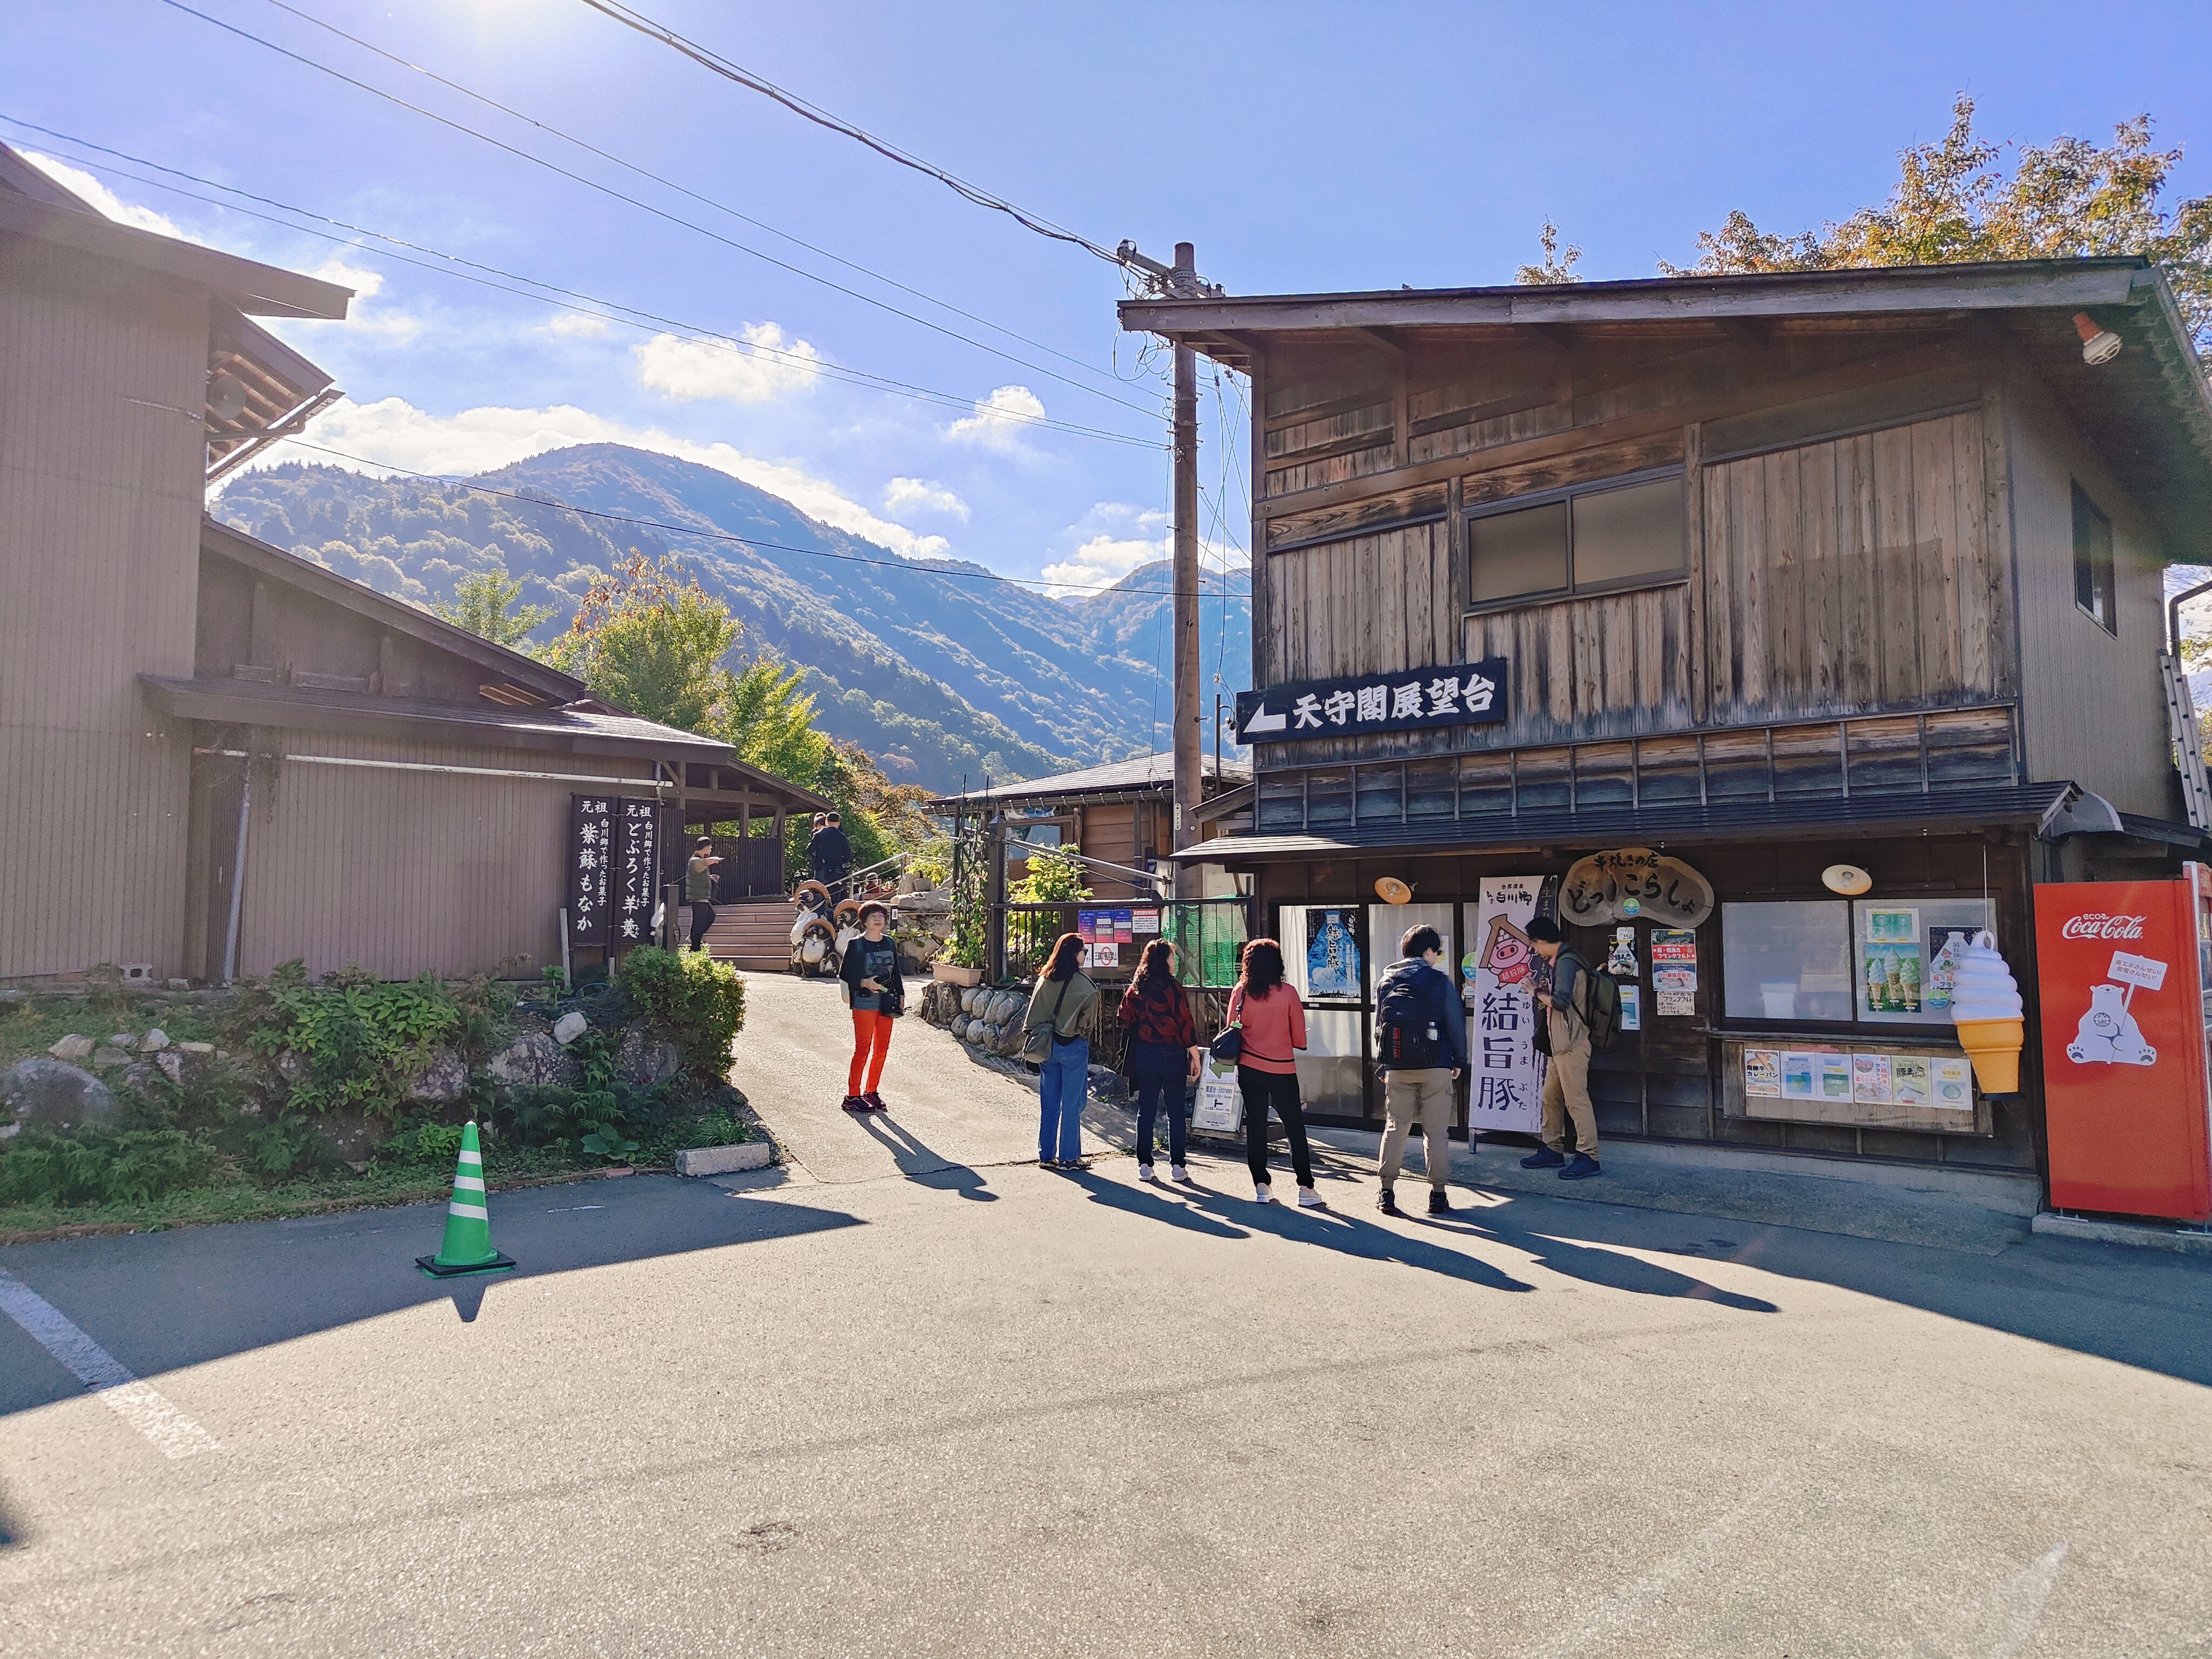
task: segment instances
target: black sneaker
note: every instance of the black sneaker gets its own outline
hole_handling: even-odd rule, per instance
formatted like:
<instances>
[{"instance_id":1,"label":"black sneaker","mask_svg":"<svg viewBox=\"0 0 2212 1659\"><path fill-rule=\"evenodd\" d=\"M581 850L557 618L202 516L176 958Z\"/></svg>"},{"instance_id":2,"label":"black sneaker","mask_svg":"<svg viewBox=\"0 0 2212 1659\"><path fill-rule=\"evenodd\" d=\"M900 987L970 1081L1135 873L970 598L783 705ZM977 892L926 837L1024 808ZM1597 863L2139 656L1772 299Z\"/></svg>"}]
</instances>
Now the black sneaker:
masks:
<instances>
[{"instance_id":1,"label":"black sneaker","mask_svg":"<svg viewBox=\"0 0 2212 1659\"><path fill-rule=\"evenodd\" d=\"M1559 1178L1565 1180L1578 1180L1589 1178L1601 1174L1601 1167L1597 1160L1585 1153L1579 1152L1559 1171Z\"/></svg>"},{"instance_id":2,"label":"black sneaker","mask_svg":"<svg viewBox=\"0 0 2212 1659\"><path fill-rule=\"evenodd\" d=\"M1377 1203L1379 1212L1387 1216L1399 1216L1402 1213L1396 1203L1393 1187L1385 1184L1381 1189Z\"/></svg>"},{"instance_id":3,"label":"black sneaker","mask_svg":"<svg viewBox=\"0 0 2212 1659\"><path fill-rule=\"evenodd\" d=\"M863 1114L869 1109L863 1097L856 1095L849 1095L845 1097L842 1103L842 1109L848 1113L856 1114Z\"/></svg>"},{"instance_id":4,"label":"black sneaker","mask_svg":"<svg viewBox=\"0 0 2212 1659\"><path fill-rule=\"evenodd\" d=\"M1520 1160L1521 1166L1527 1169L1558 1168L1565 1164L1567 1161L1562 1153L1547 1147L1540 1147L1535 1152Z\"/></svg>"},{"instance_id":5,"label":"black sneaker","mask_svg":"<svg viewBox=\"0 0 2212 1659\"><path fill-rule=\"evenodd\" d=\"M1428 1213L1431 1215L1449 1214L1453 1211L1444 1189L1432 1188L1428 1202Z\"/></svg>"},{"instance_id":6,"label":"black sneaker","mask_svg":"<svg viewBox=\"0 0 2212 1659\"><path fill-rule=\"evenodd\" d=\"M887 1112L888 1108L878 1091L871 1090L860 1097L866 1109L874 1112Z\"/></svg>"}]
</instances>

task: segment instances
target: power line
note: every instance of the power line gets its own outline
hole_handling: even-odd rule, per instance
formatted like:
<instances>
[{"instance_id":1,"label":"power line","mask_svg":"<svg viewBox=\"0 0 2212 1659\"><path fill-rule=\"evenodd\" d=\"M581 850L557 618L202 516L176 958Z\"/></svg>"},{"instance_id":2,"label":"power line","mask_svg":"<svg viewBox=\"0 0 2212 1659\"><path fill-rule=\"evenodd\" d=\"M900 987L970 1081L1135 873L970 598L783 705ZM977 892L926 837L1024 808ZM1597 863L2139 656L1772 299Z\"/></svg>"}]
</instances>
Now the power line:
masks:
<instances>
[{"instance_id":1,"label":"power line","mask_svg":"<svg viewBox=\"0 0 2212 1659\"><path fill-rule=\"evenodd\" d=\"M902 557L874 558L771 542L757 538L585 507L548 496L502 489L382 462L296 437L286 437L283 443L454 489L574 514L579 516L668 532L676 536L788 552L832 562L900 569L919 576L994 583L1027 588L1087 590L1082 584L1012 577L985 570L951 570L929 568L918 560ZM1172 595L1171 588L1133 588L1117 591Z\"/></svg>"},{"instance_id":2,"label":"power line","mask_svg":"<svg viewBox=\"0 0 2212 1659\"><path fill-rule=\"evenodd\" d=\"M1019 208L1005 198L970 183L816 106L614 0L582 0L583 3L606 16L674 50L726 79L767 96L809 121L853 139L891 161L935 179L972 204L1006 215L1041 236L1077 246L1110 264L1126 267L1130 262L1122 252L1110 251L1072 231Z\"/></svg>"},{"instance_id":3,"label":"power line","mask_svg":"<svg viewBox=\"0 0 2212 1659\"><path fill-rule=\"evenodd\" d=\"M863 386L969 413L977 407L975 400L890 379L827 360L714 333L706 328L459 256L176 169L1 112L0 122L310 219L349 233L346 237L333 235L76 155L64 153L63 158L100 168L110 174L335 244L376 258L387 259L586 316L647 331L678 330L674 337L714 349L769 358L847 384ZM1164 448L1160 442L1018 411L995 411L988 418L1144 447ZM362 246L354 237L369 237L447 262L444 265ZM471 270L528 285L535 293L470 274Z\"/></svg>"},{"instance_id":4,"label":"power line","mask_svg":"<svg viewBox=\"0 0 2212 1659\"><path fill-rule=\"evenodd\" d=\"M1108 380L1122 384L1121 377L1098 367L816 245L683 185L393 53L282 0L266 0L272 6L371 53L634 173L844 267Z\"/></svg>"},{"instance_id":5,"label":"power line","mask_svg":"<svg viewBox=\"0 0 2212 1659\"><path fill-rule=\"evenodd\" d=\"M554 173L782 270L1084 392L1155 418L1159 412L1123 399L823 276L792 264L416 104L177 0L161 0L162 3L319 72Z\"/></svg>"}]
</instances>

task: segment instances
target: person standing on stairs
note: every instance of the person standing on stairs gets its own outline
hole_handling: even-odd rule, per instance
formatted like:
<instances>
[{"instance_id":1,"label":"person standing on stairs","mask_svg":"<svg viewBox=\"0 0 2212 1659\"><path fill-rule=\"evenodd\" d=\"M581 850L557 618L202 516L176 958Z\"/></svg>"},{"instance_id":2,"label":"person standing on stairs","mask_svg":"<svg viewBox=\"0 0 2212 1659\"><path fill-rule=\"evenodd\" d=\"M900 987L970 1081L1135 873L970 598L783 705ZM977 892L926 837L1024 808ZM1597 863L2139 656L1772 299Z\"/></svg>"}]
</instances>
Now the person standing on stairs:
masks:
<instances>
[{"instance_id":1,"label":"person standing on stairs","mask_svg":"<svg viewBox=\"0 0 2212 1659\"><path fill-rule=\"evenodd\" d=\"M852 1017L855 1046L848 1070L848 1089L842 1109L853 1113L888 1110L878 1090L894 1020L904 1012L905 992L896 941L887 937L889 911L882 903L872 902L861 908L861 935L853 940L844 954L840 972Z\"/></svg>"},{"instance_id":2,"label":"person standing on stairs","mask_svg":"<svg viewBox=\"0 0 2212 1659\"><path fill-rule=\"evenodd\" d=\"M690 948L694 951L701 951L707 933L717 917L712 902L715 867L723 860L714 854L712 837L702 836L696 842L692 858L687 862L685 898L690 911Z\"/></svg>"}]
</instances>

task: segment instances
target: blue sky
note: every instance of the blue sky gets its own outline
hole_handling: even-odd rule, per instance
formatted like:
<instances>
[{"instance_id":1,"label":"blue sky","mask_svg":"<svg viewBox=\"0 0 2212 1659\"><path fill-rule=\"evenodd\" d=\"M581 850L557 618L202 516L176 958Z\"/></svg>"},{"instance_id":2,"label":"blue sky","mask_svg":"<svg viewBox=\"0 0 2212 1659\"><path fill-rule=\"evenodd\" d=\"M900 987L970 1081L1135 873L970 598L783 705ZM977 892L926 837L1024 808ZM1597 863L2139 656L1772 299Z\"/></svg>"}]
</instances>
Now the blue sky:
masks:
<instances>
[{"instance_id":1,"label":"blue sky","mask_svg":"<svg viewBox=\"0 0 2212 1659\"><path fill-rule=\"evenodd\" d=\"M123 206L160 214L185 235L368 289L345 325L283 325L350 394L313 436L391 465L468 473L568 441L615 438L705 459L904 551L952 551L1011 574L1097 585L1164 550L1168 483L1158 367L1115 328L1119 273L1087 253L1046 241L706 71L571 0L298 0L305 12L712 199L692 201L363 52L268 0L191 0L198 9L755 248L1000 349L955 339L493 149L154 0L15 0L0 9L0 114L683 325L623 327L224 210L121 175L146 170L14 125L0 137L95 172ZM1239 294L1509 282L1551 215L1594 276L1649 276L1737 205L1774 230L1840 217L1886 191L1900 146L1941 137L1956 91L1973 94L1985 137L2039 143L2148 111L2163 143L2187 145L2179 194L2212 191L2212 7L1315 5L744 4L642 0L641 10L816 102L1106 246L1131 236L1156 257L1194 239L1206 274ZM1206 370L1202 411L1206 488L1228 508L1217 556L1241 556L1240 386ZM739 221L726 207L989 321L988 329ZM849 370L933 390L954 407L838 378ZM1097 428L1133 444L994 417L996 410ZM768 346L772 356L698 342L697 334Z\"/></svg>"}]
</instances>

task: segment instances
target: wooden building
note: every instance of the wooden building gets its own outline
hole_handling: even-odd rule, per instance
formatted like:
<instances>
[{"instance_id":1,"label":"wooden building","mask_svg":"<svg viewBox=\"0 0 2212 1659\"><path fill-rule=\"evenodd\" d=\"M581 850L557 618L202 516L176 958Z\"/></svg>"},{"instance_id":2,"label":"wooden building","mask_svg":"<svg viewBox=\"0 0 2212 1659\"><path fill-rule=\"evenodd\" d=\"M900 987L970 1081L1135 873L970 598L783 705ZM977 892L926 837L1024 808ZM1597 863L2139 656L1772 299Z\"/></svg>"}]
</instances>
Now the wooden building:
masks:
<instances>
[{"instance_id":1,"label":"wooden building","mask_svg":"<svg viewBox=\"0 0 2212 1659\"><path fill-rule=\"evenodd\" d=\"M301 423L336 394L326 375L251 319L344 316L348 289L110 222L0 145L0 980L65 977L106 963L155 980L259 972L296 956L317 971L353 963L392 977L559 961L573 795L651 799L680 828L687 786L737 782L766 803L774 791L720 744L591 702L579 682L203 517L207 483ZM678 856L672 833L658 836L664 880Z\"/></svg>"},{"instance_id":2,"label":"wooden building","mask_svg":"<svg viewBox=\"0 0 2212 1659\"><path fill-rule=\"evenodd\" d=\"M1255 743L1255 823L1187 854L1256 875L1263 915L1298 960L1322 930L1364 951L1364 981L1321 1004L1306 1089L1324 1116L1373 1121L1372 976L1408 920L1437 922L1470 973L1497 933L1484 893L1555 877L1574 940L1601 963L1619 945L1642 1018L1595 1073L1601 1132L2030 1169L2039 1155L2039 1095L2033 1051L2020 1093L1948 1106L1768 1093L1765 1056L1887 1053L1907 1079L1958 1054L1939 996L1892 1008L1862 970L1905 947L1876 933L1911 927L1934 969L1932 928L1990 925L2034 1008L2031 884L2168 870L2205 844L2185 808L2162 665L2164 565L2203 558L2212 523L2212 398L2169 290L2146 261L2122 258L1476 289L1126 302L1123 325L1178 339L1253 377L1255 694L1240 701L1240 740ZM1693 867L1712 890L1688 928L1622 903L1636 848ZM1864 896L1840 893L1823 872L1848 863L1872 878ZM1411 907L1377 902L1384 878L1411 885Z\"/></svg>"},{"instance_id":3,"label":"wooden building","mask_svg":"<svg viewBox=\"0 0 2212 1659\"><path fill-rule=\"evenodd\" d=\"M931 801L928 811L949 818L982 817L1002 825L1007 842L1005 880L1018 881L1027 872L1027 848L1075 846L1086 856L1123 870L1150 871L1173 847L1172 755L1158 752L1042 778L989 787ZM1204 802L1202 825L1242 828L1249 821L1249 765L1233 759L1219 761L1211 755L1202 757ZM1147 885L1133 878L1103 869L1093 872L1089 884L1101 900L1154 896Z\"/></svg>"}]
</instances>

